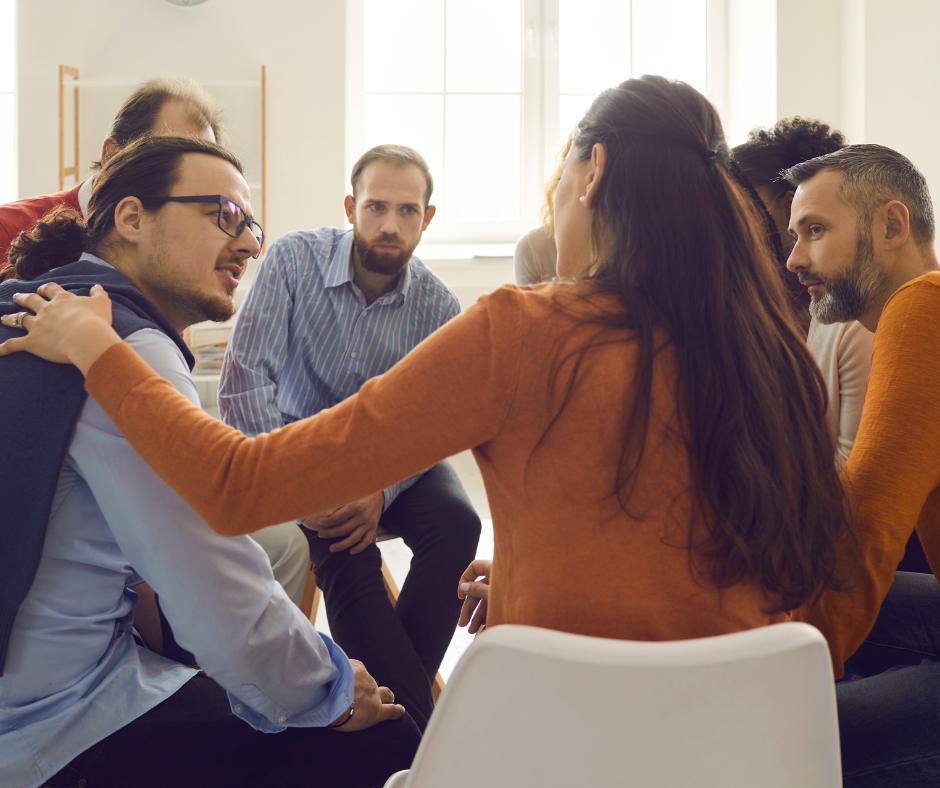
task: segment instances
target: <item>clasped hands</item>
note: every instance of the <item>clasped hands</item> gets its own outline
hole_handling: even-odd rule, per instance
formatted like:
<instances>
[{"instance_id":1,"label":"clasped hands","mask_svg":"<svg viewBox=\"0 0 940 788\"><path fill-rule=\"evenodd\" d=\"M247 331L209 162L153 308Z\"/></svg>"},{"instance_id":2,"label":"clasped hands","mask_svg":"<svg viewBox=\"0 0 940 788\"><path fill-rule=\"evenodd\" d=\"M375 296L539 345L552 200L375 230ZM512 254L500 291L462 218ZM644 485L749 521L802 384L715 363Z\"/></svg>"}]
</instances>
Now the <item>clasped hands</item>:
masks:
<instances>
[{"instance_id":1,"label":"clasped hands","mask_svg":"<svg viewBox=\"0 0 940 788\"><path fill-rule=\"evenodd\" d=\"M351 555L360 553L374 541L379 520L384 510L385 500L384 493L380 491L335 509L309 516L302 522L305 527L318 533L320 538L331 539L345 536L345 539L330 546L330 552L338 552L348 549Z\"/></svg>"}]
</instances>

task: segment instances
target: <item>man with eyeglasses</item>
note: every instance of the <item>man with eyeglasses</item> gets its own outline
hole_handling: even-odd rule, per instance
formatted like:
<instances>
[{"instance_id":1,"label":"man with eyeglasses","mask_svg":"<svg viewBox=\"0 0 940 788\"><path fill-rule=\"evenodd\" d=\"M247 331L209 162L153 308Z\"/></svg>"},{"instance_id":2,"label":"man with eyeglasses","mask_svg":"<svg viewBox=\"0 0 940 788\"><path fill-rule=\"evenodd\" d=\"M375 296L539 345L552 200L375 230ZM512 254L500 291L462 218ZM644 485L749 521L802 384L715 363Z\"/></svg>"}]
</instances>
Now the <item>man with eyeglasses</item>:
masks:
<instances>
[{"instance_id":1,"label":"man with eyeglasses","mask_svg":"<svg viewBox=\"0 0 940 788\"><path fill-rule=\"evenodd\" d=\"M66 191L21 200L0 206L0 282L10 273L4 267L10 246L21 231L29 231L47 213L63 205L74 209L83 215L87 214L88 201L95 179L115 154L128 144L148 134L163 135L172 134L189 135L225 146L227 139L222 123L222 109L206 91L191 81L178 79L154 78L140 85L123 101L112 121L107 138L103 141L99 159L91 163L91 176L80 184ZM263 546L271 562L275 576L296 603L301 599L309 561L306 542L292 524L267 527L251 536ZM172 639L168 639L168 651L184 658L186 654L173 648Z\"/></svg>"},{"instance_id":2,"label":"man with eyeglasses","mask_svg":"<svg viewBox=\"0 0 940 788\"><path fill-rule=\"evenodd\" d=\"M220 414L227 423L250 435L267 432L330 407L352 395L370 378L385 372L416 345L460 311L456 295L413 254L436 209L429 202L434 184L427 163L417 151L401 145L380 145L366 152L352 168L352 194L345 197L345 210L352 229L323 228L286 233L273 244L261 262L239 314L223 363L219 395ZM422 730L433 708L431 686L456 628L460 607L453 586L475 556L481 524L452 467L445 461L398 484L329 512L312 513L303 521L318 585L322 589L332 637L350 656L363 660L380 683L389 685ZM381 556L374 541L378 527L403 538L415 556L395 608L390 606L382 581Z\"/></svg>"},{"instance_id":3,"label":"man with eyeglasses","mask_svg":"<svg viewBox=\"0 0 940 788\"><path fill-rule=\"evenodd\" d=\"M16 353L0 359L0 395L6 418L0 422L0 474L5 482L0 559L0 783L19 786L131 785L138 786L382 786L391 773L409 767L420 733L386 687L379 687L365 668L316 631L276 581L263 550L251 539L219 537L141 460L69 368ZM264 232L251 215L248 189L236 157L221 147L193 138L165 136L139 140L118 153L96 181L84 224L74 210L64 208L14 243L11 255L15 278L0 284L0 311L15 317L0 328L0 340L17 336L24 317L11 300L15 292L38 292L51 280L79 293L101 283L111 296L114 328L157 372L197 405L199 400L190 373L193 360L179 333L196 321L228 319L234 311L233 295L250 257L259 256ZM151 583L182 646L191 650L203 671L166 658L142 644L160 645L161 629L135 615L140 575Z\"/></svg>"}]
</instances>

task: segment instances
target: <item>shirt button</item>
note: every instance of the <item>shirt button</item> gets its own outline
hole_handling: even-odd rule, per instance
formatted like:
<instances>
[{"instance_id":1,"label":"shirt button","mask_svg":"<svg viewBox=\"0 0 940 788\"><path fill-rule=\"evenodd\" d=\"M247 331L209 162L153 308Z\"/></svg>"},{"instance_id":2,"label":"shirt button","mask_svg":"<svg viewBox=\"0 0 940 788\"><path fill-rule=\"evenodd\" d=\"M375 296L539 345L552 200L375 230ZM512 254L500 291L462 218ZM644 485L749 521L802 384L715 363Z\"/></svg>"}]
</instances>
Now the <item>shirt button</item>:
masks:
<instances>
[{"instance_id":1,"label":"shirt button","mask_svg":"<svg viewBox=\"0 0 940 788\"><path fill-rule=\"evenodd\" d=\"M278 718L277 722L281 724L285 723L287 721L287 717L282 715Z\"/></svg>"},{"instance_id":2,"label":"shirt button","mask_svg":"<svg viewBox=\"0 0 940 788\"><path fill-rule=\"evenodd\" d=\"M357 357L357 353L354 351L352 351L350 355L351 357L351 358L355 359Z\"/></svg>"},{"instance_id":3,"label":"shirt button","mask_svg":"<svg viewBox=\"0 0 940 788\"><path fill-rule=\"evenodd\" d=\"M361 313L361 317L365 317L367 313L365 310Z\"/></svg>"},{"instance_id":4,"label":"shirt button","mask_svg":"<svg viewBox=\"0 0 940 788\"><path fill-rule=\"evenodd\" d=\"M234 706L234 710L236 714L240 715L243 713L244 709L242 705L241 704L237 704Z\"/></svg>"},{"instance_id":5,"label":"shirt button","mask_svg":"<svg viewBox=\"0 0 940 788\"><path fill-rule=\"evenodd\" d=\"M344 387L341 386L337 388L340 393L344 392Z\"/></svg>"}]
</instances>

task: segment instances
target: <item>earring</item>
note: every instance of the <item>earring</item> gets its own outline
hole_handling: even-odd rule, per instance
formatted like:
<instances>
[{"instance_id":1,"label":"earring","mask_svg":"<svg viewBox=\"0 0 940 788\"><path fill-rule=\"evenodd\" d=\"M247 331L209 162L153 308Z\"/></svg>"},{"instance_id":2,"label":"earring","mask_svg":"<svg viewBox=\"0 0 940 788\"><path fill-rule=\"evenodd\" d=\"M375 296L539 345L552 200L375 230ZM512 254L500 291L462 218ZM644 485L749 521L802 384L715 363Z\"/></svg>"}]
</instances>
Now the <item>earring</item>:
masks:
<instances>
[{"instance_id":1,"label":"earring","mask_svg":"<svg viewBox=\"0 0 940 788\"><path fill-rule=\"evenodd\" d=\"M580 203L584 204L586 199L586 196L581 196L579 199Z\"/></svg>"}]
</instances>

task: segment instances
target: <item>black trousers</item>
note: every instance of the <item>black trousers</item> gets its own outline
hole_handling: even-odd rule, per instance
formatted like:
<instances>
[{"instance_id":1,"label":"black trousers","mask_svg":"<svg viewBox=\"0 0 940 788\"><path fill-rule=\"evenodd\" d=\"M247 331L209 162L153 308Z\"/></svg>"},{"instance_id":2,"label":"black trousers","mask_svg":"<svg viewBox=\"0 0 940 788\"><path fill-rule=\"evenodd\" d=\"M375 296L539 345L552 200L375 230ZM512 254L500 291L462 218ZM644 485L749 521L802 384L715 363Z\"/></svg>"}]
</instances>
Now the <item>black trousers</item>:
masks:
<instances>
[{"instance_id":1,"label":"black trousers","mask_svg":"<svg viewBox=\"0 0 940 788\"><path fill-rule=\"evenodd\" d=\"M455 630L461 604L456 595L459 577L475 556L482 525L451 465L445 461L431 468L416 483L396 498L380 518L381 527L401 537L414 554L409 572L394 609L390 606L381 575L381 555L375 543L354 556L347 550L330 554L329 546L339 540L320 539L316 532L306 529L318 587L322 590L332 638L350 657L361 661L379 684L389 687L423 732L434 706L431 685Z\"/></svg>"},{"instance_id":2,"label":"black trousers","mask_svg":"<svg viewBox=\"0 0 940 788\"><path fill-rule=\"evenodd\" d=\"M319 728L290 728L276 735L258 732L232 713L224 689L203 674L198 674L167 700L84 752L43 785L58 788L201 788L224 786L228 788L277 788L355 786L382 786L392 773L409 768L420 740L420 734L410 716L350 734Z\"/></svg>"}]
</instances>

